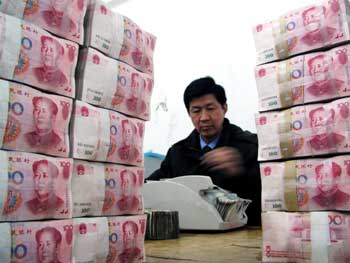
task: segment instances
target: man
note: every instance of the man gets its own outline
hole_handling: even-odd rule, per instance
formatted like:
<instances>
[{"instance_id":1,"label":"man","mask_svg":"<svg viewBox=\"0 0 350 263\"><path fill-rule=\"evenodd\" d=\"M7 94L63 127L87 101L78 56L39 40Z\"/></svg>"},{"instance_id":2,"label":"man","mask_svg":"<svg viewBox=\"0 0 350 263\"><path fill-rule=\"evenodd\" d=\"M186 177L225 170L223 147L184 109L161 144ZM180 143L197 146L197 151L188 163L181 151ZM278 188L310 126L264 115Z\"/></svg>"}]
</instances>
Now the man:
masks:
<instances>
[{"instance_id":1,"label":"man","mask_svg":"<svg viewBox=\"0 0 350 263\"><path fill-rule=\"evenodd\" d=\"M137 130L136 126L127 119L121 121L122 131L122 143L119 148L118 150L118 154L121 160L125 161L129 161L132 162L137 160L140 156L140 154L138 150L134 144L134 136L137 136Z\"/></svg>"},{"instance_id":2,"label":"man","mask_svg":"<svg viewBox=\"0 0 350 263\"><path fill-rule=\"evenodd\" d=\"M127 109L131 112L136 113L140 113L136 110L138 110L139 98L140 98L142 93L140 92L145 88L146 84L146 81L139 75L140 74L136 72L131 74L131 84L130 93L127 99L126 98L126 103Z\"/></svg>"},{"instance_id":3,"label":"man","mask_svg":"<svg viewBox=\"0 0 350 263\"><path fill-rule=\"evenodd\" d=\"M138 225L133 221L127 221L123 224L122 228L123 232L123 252L118 256L119 262L124 263L129 263L140 262L141 257L142 257L141 253L141 249L137 247L137 245Z\"/></svg>"},{"instance_id":4,"label":"man","mask_svg":"<svg viewBox=\"0 0 350 263\"><path fill-rule=\"evenodd\" d=\"M261 217L261 185L259 167L257 160L257 156L258 144L256 135L243 130L235 125L229 123L225 116L228 108L224 89L219 85L210 77L205 77L195 80L189 84L184 93L184 102L189 115L195 128L187 138L178 142L171 147L161 165L160 169L156 171L146 179L153 180L158 180L162 178L170 178L187 175L206 175L210 176L215 184L224 189L237 193L240 197L250 199L254 202L247 208L248 224L255 225L259 225Z\"/></svg>"},{"instance_id":5,"label":"man","mask_svg":"<svg viewBox=\"0 0 350 263\"><path fill-rule=\"evenodd\" d=\"M71 1L65 0L50 0L51 4L48 9L41 12L42 17L46 25L53 28L64 29L69 30L70 34L71 32L76 33L78 29L78 25L77 25L75 20L70 17L75 10L70 10L75 7L73 7ZM82 9L82 1L78 1L75 8Z\"/></svg>"},{"instance_id":6,"label":"man","mask_svg":"<svg viewBox=\"0 0 350 263\"><path fill-rule=\"evenodd\" d=\"M308 60L307 65L308 65L309 73L312 79L311 85L307 87L307 91L312 95L320 99L320 97L327 98L331 98L339 93L342 87L344 81L332 77L331 71L333 66L332 62L332 58L327 56L323 54L320 54Z\"/></svg>"},{"instance_id":7,"label":"man","mask_svg":"<svg viewBox=\"0 0 350 263\"><path fill-rule=\"evenodd\" d=\"M46 148L57 147L62 141L59 135L54 131L55 127L56 117L58 112L58 108L55 102L50 99L42 96L38 97L34 97L32 100L33 106L33 118L35 130L24 135L28 144L32 147L42 147Z\"/></svg>"},{"instance_id":8,"label":"man","mask_svg":"<svg viewBox=\"0 0 350 263\"><path fill-rule=\"evenodd\" d=\"M135 211L140 210L140 206L141 204L139 200L136 195L137 183L137 178L136 174L129 170L125 169L120 173L121 185L121 191L120 198L117 202L117 205L120 211L124 213L135 213Z\"/></svg>"},{"instance_id":9,"label":"man","mask_svg":"<svg viewBox=\"0 0 350 263\"><path fill-rule=\"evenodd\" d=\"M310 122L311 132L309 143L313 151L324 151L328 152L337 150L337 146L343 142L346 137L333 131L335 127L335 112L333 108L328 111L322 106L314 109L309 112L309 118Z\"/></svg>"},{"instance_id":10,"label":"man","mask_svg":"<svg viewBox=\"0 0 350 263\"><path fill-rule=\"evenodd\" d=\"M64 49L59 42L51 37L47 36L41 36L41 56L42 66L34 68L34 75L38 82L48 84L54 87L56 86L61 87L67 84L68 81L66 76L62 72L59 67L60 67L60 63L61 59L64 54Z\"/></svg>"},{"instance_id":11,"label":"man","mask_svg":"<svg viewBox=\"0 0 350 263\"><path fill-rule=\"evenodd\" d=\"M58 259L60 250L59 248L62 241L62 236L60 232L55 228L51 227L44 227L36 232L35 236L37 245L37 262L40 263L60 263L62 262Z\"/></svg>"},{"instance_id":12,"label":"man","mask_svg":"<svg viewBox=\"0 0 350 263\"><path fill-rule=\"evenodd\" d=\"M312 197L313 201L318 208L329 209L333 210L335 209L346 210L350 210L350 195L344 192L339 189L339 184L341 176L342 170L340 166L337 163L333 162L328 164L321 164L315 167L318 194Z\"/></svg>"},{"instance_id":13,"label":"man","mask_svg":"<svg viewBox=\"0 0 350 263\"><path fill-rule=\"evenodd\" d=\"M318 46L323 44L327 44L335 36L336 30L334 27L324 26L327 14L326 13L326 8L323 6L315 6L310 8L303 11L302 16L304 28L306 32L305 35L301 38L301 42L308 46ZM334 14L330 14L330 16L335 14L339 9L338 10L334 10Z\"/></svg>"},{"instance_id":14,"label":"man","mask_svg":"<svg viewBox=\"0 0 350 263\"><path fill-rule=\"evenodd\" d=\"M143 54L142 49L143 51L143 36L142 32L138 27L135 32L136 37L135 42L135 48L132 52L131 54L133 62L136 65L141 65Z\"/></svg>"},{"instance_id":15,"label":"man","mask_svg":"<svg viewBox=\"0 0 350 263\"><path fill-rule=\"evenodd\" d=\"M48 217L52 217L55 210L63 206L64 201L54 193L54 180L58 175L59 172L57 167L49 161L45 160L40 160L34 162L32 166L33 172L33 177L34 189L35 197L27 202L26 205L30 212L36 215L43 213L46 213Z\"/></svg>"}]
</instances>

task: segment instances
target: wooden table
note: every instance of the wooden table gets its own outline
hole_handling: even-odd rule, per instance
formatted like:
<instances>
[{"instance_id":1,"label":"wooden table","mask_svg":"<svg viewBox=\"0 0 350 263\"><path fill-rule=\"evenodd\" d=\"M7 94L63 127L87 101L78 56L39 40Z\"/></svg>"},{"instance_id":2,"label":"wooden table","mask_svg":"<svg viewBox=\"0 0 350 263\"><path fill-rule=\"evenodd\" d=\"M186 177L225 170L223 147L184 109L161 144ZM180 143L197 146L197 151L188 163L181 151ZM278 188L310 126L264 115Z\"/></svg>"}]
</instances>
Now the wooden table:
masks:
<instances>
[{"instance_id":1,"label":"wooden table","mask_svg":"<svg viewBox=\"0 0 350 263\"><path fill-rule=\"evenodd\" d=\"M146 256L146 262L149 263L192 263L197 262L206 263L210 263L214 262L219 263L248 263L261 262L261 251L262 233L260 228L245 228L223 233L181 233L180 238L172 240L162 240L152 241L148 240L145 242Z\"/></svg>"}]
</instances>

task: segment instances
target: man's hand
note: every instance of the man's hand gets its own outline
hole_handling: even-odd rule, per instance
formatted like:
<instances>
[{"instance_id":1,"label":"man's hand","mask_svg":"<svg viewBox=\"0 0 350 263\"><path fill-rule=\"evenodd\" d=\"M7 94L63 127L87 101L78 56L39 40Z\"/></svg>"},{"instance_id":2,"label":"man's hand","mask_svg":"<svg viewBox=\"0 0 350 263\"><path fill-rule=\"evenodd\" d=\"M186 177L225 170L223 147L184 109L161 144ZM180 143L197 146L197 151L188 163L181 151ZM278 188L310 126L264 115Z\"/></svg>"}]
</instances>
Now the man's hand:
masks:
<instances>
[{"instance_id":1,"label":"man's hand","mask_svg":"<svg viewBox=\"0 0 350 263\"><path fill-rule=\"evenodd\" d=\"M219 147L221 148L214 149L207 153L203 155L200 165L209 171L222 171L231 176L237 175L243 172L243 164L241 156L239 152L235 148L229 147Z\"/></svg>"}]
</instances>

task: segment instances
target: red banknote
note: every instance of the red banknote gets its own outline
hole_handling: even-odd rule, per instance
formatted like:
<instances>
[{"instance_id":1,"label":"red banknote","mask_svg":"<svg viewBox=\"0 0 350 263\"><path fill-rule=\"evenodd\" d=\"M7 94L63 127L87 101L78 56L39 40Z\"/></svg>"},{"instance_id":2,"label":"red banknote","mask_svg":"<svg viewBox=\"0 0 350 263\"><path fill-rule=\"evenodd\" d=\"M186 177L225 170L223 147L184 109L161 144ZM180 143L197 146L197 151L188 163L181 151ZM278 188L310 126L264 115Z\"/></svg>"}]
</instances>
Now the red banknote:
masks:
<instances>
[{"instance_id":1,"label":"red banknote","mask_svg":"<svg viewBox=\"0 0 350 263\"><path fill-rule=\"evenodd\" d=\"M253 28L253 32L256 48L257 64L261 64L272 61L286 58L290 56L321 48L337 45L350 40L349 17L348 0L324 0L315 4L294 10L290 11L276 19L257 25Z\"/></svg>"},{"instance_id":2,"label":"red banknote","mask_svg":"<svg viewBox=\"0 0 350 263\"><path fill-rule=\"evenodd\" d=\"M43 90L52 92L70 97L75 97L75 72L78 55L78 45L70 41L61 39L52 35L39 27L11 16L0 13L0 77L11 80L15 80L35 87Z\"/></svg>"},{"instance_id":3,"label":"red banknote","mask_svg":"<svg viewBox=\"0 0 350 263\"><path fill-rule=\"evenodd\" d=\"M87 17L86 39L85 44L101 51L111 57L125 62L142 72L153 74L153 54L156 41L156 37L142 29L130 19L114 12L108 8L105 4L97 0L89 5Z\"/></svg>"},{"instance_id":4,"label":"red banknote","mask_svg":"<svg viewBox=\"0 0 350 263\"><path fill-rule=\"evenodd\" d=\"M81 100L97 106L118 111L119 112L146 120L150 120L150 102L153 89L153 75L142 73L125 63L110 58L91 48L82 50L80 60L78 83L78 91L77 98Z\"/></svg>"},{"instance_id":5,"label":"red banknote","mask_svg":"<svg viewBox=\"0 0 350 263\"><path fill-rule=\"evenodd\" d=\"M62 96L47 94L23 85L2 80L0 80L0 140L0 146L4 149L42 153L62 157L68 157L69 153L69 139L68 128L70 120L72 105L72 100Z\"/></svg>"}]
</instances>

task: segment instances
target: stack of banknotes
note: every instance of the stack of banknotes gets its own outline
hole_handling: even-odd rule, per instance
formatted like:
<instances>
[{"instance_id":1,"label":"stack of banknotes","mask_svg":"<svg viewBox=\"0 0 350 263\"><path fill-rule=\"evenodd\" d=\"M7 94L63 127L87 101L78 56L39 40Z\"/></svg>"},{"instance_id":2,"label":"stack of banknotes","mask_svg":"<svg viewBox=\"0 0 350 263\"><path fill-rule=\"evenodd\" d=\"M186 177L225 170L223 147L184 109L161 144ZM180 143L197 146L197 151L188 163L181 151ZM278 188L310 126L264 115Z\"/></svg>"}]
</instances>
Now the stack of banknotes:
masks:
<instances>
[{"instance_id":1,"label":"stack of banknotes","mask_svg":"<svg viewBox=\"0 0 350 263\"><path fill-rule=\"evenodd\" d=\"M43 90L74 98L75 96L75 72L78 56L79 47L76 43L56 37L39 27L33 24L0 12L0 78L4 78L9 80L13 80L27 84ZM2 2L4 1L0 1L0 10ZM11 1L14 2L22 2L20 1Z\"/></svg>"},{"instance_id":2,"label":"stack of banknotes","mask_svg":"<svg viewBox=\"0 0 350 263\"><path fill-rule=\"evenodd\" d=\"M350 154L350 70L350 17L349 0L320 0L314 4L287 12L275 20L257 25L253 29L256 48L256 62L255 73L259 102L259 113L255 116L259 145L258 156L262 186L262 222L263 232L262 263L280 262L341 263L350 262Z\"/></svg>"},{"instance_id":3,"label":"stack of banknotes","mask_svg":"<svg viewBox=\"0 0 350 263\"><path fill-rule=\"evenodd\" d=\"M113 12L102 2L95 0L88 7L87 16L87 24L85 38L85 45L96 48L108 56L122 61L127 63L142 72L153 74L154 70L153 63L153 54L156 42L156 37L149 33L143 30L129 18Z\"/></svg>"},{"instance_id":4,"label":"stack of banknotes","mask_svg":"<svg viewBox=\"0 0 350 263\"><path fill-rule=\"evenodd\" d=\"M350 40L349 13L349 4L348 0L322 0L315 4L294 10L290 11L276 19L256 25L253 29L253 33L256 47L256 58L257 64L261 64L277 60L284 59L293 55L308 52L317 49L338 45Z\"/></svg>"},{"instance_id":5,"label":"stack of banknotes","mask_svg":"<svg viewBox=\"0 0 350 263\"><path fill-rule=\"evenodd\" d=\"M75 160L68 158L59 158L23 152L14 152L0 151L0 221L16 221L46 219L56 219L89 216L105 216L143 214L143 204L142 189L144 178L144 168L104 163L97 163Z\"/></svg>"},{"instance_id":6,"label":"stack of banknotes","mask_svg":"<svg viewBox=\"0 0 350 263\"><path fill-rule=\"evenodd\" d=\"M306 103L329 100L350 95L350 44L334 48L328 51L311 53L291 58L287 60L262 65L255 67L255 75L259 100L259 111L266 111L289 107Z\"/></svg>"},{"instance_id":7,"label":"stack of banknotes","mask_svg":"<svg viewBox=\"0 0 350 263\"><path fill-rule=\"evenodd\" d=\"M103 217L89 218L79 218L51 221L41 221L10 223L0 223L0 262L5 263L15 262L22 263L53 262L72 263L101 262L120 263L145 262L144 240L146 227L146 215L140 215L136 216Z\"/></svg>"},{"instance_id":8,"label":"stack of banknotes","mask_svg":"<svg viewBox=\"0 0 350 263\"><path fill-rule=\"evenodd\" d=\"M77 99L101 107L114 110L128 115L146 120L150 120L150 102L153 89L153 75L140 72L129 65L125 63L108 57L95 49L89 48L85 48L80 53L77 82L78 84Z\"/></svg>"},{"instance_id":9,"label":"stack of banknotes","mask_svg":"<svg viewBox=\"0 0 350 263\"><path fill-rule=\"evenodd\" d=\"M0 148L10 150L14 150L40 153L62 157L68 157L70 149L69 134L69 125L71 117L72 106L73 100L66 97L45 93L21 84L7 81L0 79Z\"/></svg>"},{"instance_id":10,"label":"stack of banknotes","mask_svg":"<svg viewBox=\"0 0 350 263\"><path fill-rule=\"evenodd\" d=\"M350 151L350 98L345 98L322 104L312 104L294 107L290 109L277 112L271 112L261 113L256 115L256 124L259 143L259 150L258 157L260 161L282 159L294 157L322 155L320 154L342 153Z\"/></svg>"},{"instance_id":11,"label":"stack of banknotes","mask_svg":"<svg viewBox=\"0 0 350 263\"><path fill-rule=\"evenodd\" d=\"M350 155L341 155L336 157L292 160L284 162L266 162L260 164L260 169L262 184L262 211L314 211L327 210L350 211Z\"/></svg>"},{"instance_id":12,"label":"stack of banknotes","mask_svg":"<svg viewBox=\"0 0 350 263\"><path fill-rule=\"evenodd\" d=\"M128 117L117 112L95 107L84 102L76 100L75 103L75 108L73 113L71 137L72 145L72 154L73 158L95 161L105 161L114 163L134 165L139 166L143 166L143 153L144 121L134 118Z\"/></svg>"},{"instance_id":13,"label":"stack of banknotes","mask_svg":"<svg viewBox=\"0 0 350 263\"><path fill-rule=\"evenodd\" d=\"M145 214L147 215L147 225L145 238L151 240L159 240L174 239L179 237L179 215L178 211L162 210L145 210Z\"/></svg>"},{"instance_id":14,"label":"stack of banknotes","mask_svg":"<svg viewBox=\"0 0 350 263\"><path fill-rule=\"evenodd\" d=\"M19 18L32 23L63 38L73 41L79 44L83 44L84 38L84 18L89 0L2 0L0 3L0 12Z\"/></svg>"},{"instance_id":15,"label":"stack of banknotes","mask_svg":"<svg viewBox=\"0 0 350 263\"><path fill-rule=\"evenodd\" d=\"M316 263L344 263L350 261L350 215L336 212L321 212L299 213L275 212L262 213L263 238L262 255L262 262L269 263L275 262L288 263L294 262L297 263L307 262Z\"/></svg>"},{"instance_id":16,"label":"stack of banknotes","mask_svg":"<svg viewBox=\"0 0 350 263\"><path fill-rule=\"evenodd\" d=\"M147 224L142 193L144 179L143 156L143 141L145 122L150 119L150 102L153 89L153 54L156 38L143 30L128 18L113 13L97 1L81 0L0 0L0 263L45 263L140 263L145 262L144 241Z\"/></svg>"}]
</instances>

